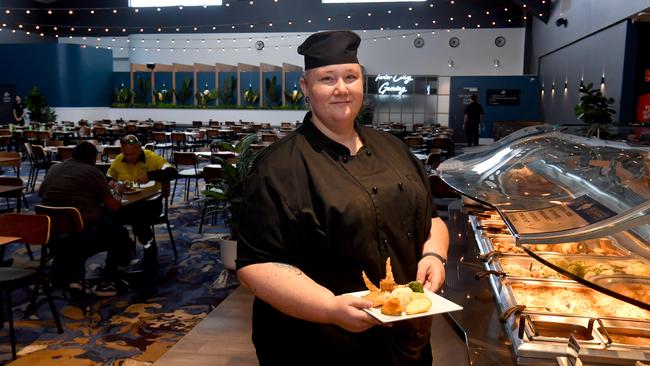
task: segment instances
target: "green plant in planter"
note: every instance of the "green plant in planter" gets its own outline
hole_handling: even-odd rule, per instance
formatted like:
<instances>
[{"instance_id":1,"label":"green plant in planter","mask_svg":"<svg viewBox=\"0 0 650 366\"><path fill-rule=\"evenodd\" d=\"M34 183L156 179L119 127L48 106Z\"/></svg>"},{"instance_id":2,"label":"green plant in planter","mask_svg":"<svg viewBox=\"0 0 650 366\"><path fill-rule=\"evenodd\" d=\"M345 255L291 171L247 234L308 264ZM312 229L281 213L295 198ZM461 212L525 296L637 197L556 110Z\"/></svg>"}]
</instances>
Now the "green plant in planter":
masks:
<instances>
[{"instance_id":1,"label":"green plant in planter","mask_svg":"<svg viewBox=\"0 0 650 366\"><path fill-rule=\"evenodd\" d=\"M130 89L126 88L123 83L120 88L121 89L115 89L113 95L114 93L114 99L115 103L122 105L128 104L131 103L131 100L135 93Z\"/></svg>"},{"instance_id":2,"label":"green plant in planter","mask_svg":"<svg viewBox=\"0 0 650 366\"><path fill-rule=\"evenodd\" d=\"M225 105L230 105L236 103L233 101L236 87L236 78L232 75L227 78L223 82L219 96L220 98L219 103Z\"/></svg>"},{"instance_id":3,"label":"green plant in planter","mask_svg":"<svg viewBox=\"0 0 650 366\"><path fill-rule=\"evenodd\" d=\"M605 97L599 89L595 89L593 83L589 83L587 86L581 85L579 90L582 95L579 102L574 109L576 116L587 124L588 128L586 134L588 138L596 134L599 139L601 137L606 138L612 137L612 133L607 129L613 125L612 115L617 112L611 106L615 101L614 99Z\"/></svg>"},{"instance_id":4,"label":"green plant in planter","mask_svg":"<svg viewBox=\"0 0 650 366\"><path fill-rule=\"evenodd\" d=\"M249 85L248 89L244 92L244 100L246 105L252 106L257 105L257 101L259 100L260 93L255 91L252 89L252 85Z\"/></svg>"},{"instance_id":5,"label":"green plant in planter","mask_svg":"<svg viewBox=\"0 0 650 366\"><path fill-rule=\"evenodd\" d=\"M135 104L146 104L147 98L149 94L150 88L150 79L146 78L146 79L139 77L137 79L137 84L138 88L135 92Z\"/></svg>"},{"instance_id":6,"label":"green plant in planter","mask_svg":"<svg viewBox=\"0 0 650 366\"><path fill-rule=\"evenodd\" d=\"M217 99L219 94L218 89L210 90L207 84L206 83L205 88L202 92L197 92L195 96L199 106L202 108L206 108L209 104L214 106L214 103L210 103Z\"/></svg>"},{"instance_id":7,"label":"green plant in planter","mask_svg":"<svg viewBox=\"0 0 650 366\"><path fill-rule=\"evenodd\" d=\"M192 95L192 79L187 77L183 81L180 90L173 89L173 92L176 97L176 104L187 104L189 99Z\"/></svg>"},{"instance_id":8,"label":"green plant in planter","mask_svg":"<svg viewBox=\"0 0 650 366\"><path fill-rule=\"evenodd\" d=\"M39 86L34 86L30 92L27 96L26 101L26 106L29 111L29 117L30 121L46 123L49 122L55 122L57 116L53 109L48 106L47 105L45 96L41 93Z\"/></svg>"},{"instance_id":9,"label":"green plant in planter","mask_svg":"<svg viewBox=\"0 0 650 366\"><path fill-rule=\"evenodd\" d=\"M243 198L246 183L250 169L257 153L252 150L250 146L258 140L256 134L248 134L241 139L234 147L231 144L215 140L211 145L225 151L232 151L238 153L238 158L234 165L220 157L211 157L211 163L222 165L222 170L221 179L216 183L211 183L206 186L205 196L210 197L225 202L224 211L227 215L227 223L230 230L231 238L236 239L238 234L239 218L239 212Z\"/></svg>"},{"instance_id":10,"label":"green plant in planter","mask_svg":"<svg viewBox=\"0 0 650 366\"><path fill-rule=\"evenodd\" d=\"M154 104L169 104L171 97L171 93L166 87L164 83L161 90L154 90L153 96L154 100Z\"/></svg>"},{"instance_id":11,"label":"green plant in planter","mask_svg":"<svg viewBox=\"0 0 650 366\"><path fill-rule=\"evenodd\" d=\"M298 90L296 86L292 91L285 92L285 98L288 105L294 106L302 103L304 96L301 90Z\"/></svg>"},{"instance_id":12,"label":"green plant in planter","mask_svg":"<svg viewBox=\"0 0 650 366\"><path fill-rule=\"evenodd\" d=\"M281 103L279 90L279 86L277 82L277 77L273 75L272 79L266 78L265 81L265 96L267 101L267 105L272 106L279 106Z\"/></svg>"}]
</instances>

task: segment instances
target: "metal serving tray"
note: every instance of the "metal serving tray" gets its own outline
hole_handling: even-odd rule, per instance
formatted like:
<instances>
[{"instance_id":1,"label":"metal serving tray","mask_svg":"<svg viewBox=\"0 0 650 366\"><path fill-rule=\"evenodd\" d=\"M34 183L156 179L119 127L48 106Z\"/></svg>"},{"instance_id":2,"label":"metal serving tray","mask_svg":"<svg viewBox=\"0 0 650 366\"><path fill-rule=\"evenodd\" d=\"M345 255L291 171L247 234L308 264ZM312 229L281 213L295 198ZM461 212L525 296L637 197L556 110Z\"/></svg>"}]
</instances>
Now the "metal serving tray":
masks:
<instances>
[{"instance_id":1,"label":"metal serving tray","mask_svg":"<svg viewBox=\"0 0 650 366\"><path fill-rule=\"evenodd\" d=\"M579 316L628 320L633 319L650 320L650 311L644 310L628 303L621 301L580 284L546 280L517 280L505 278L501 280L503 284L499 297L511 306L522 305L528 310L535 313L570 316Z\"/></svg>"}]
</instances>

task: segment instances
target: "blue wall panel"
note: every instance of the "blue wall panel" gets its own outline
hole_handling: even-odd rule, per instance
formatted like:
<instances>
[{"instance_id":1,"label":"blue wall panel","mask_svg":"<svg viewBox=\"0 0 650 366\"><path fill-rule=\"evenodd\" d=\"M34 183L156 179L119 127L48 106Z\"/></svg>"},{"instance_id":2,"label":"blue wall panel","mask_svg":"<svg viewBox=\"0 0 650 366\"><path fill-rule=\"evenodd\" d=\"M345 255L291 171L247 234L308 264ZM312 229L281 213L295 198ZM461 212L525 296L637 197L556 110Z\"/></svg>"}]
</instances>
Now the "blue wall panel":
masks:
<instances>
[{"instance_id":1,"label":"blue wall panel","mask_svg":"<svg viewBox=\"0 0 650 366\"><path fill-rule=\"evenodd\" d=\"M212 90L216 89L215 88L215 73L213 72L197 72L197 87L198 91L202 91L206 89L206 83L207 85L207 89Z\"/></svg>"},{"instance_id":2,"label":"blue wall panel","mask_svg":"<svg viewBox=\"0 0 650 366\"><path fill-rule=\"evenodd\" d=\"M485 124L481 130L481 136L486 138L493 137L492 128L494 121L543 120L540 111L540 102L539 98L541 87L539 79L536 75L519 75L517 76L480 76L452 77L450 85L450 107L449 126L454 129L454 138L458 141L465 141L462 127L464 106L458 96L463 93L463 88L479 88L478 101L483 107ZM487 89L520 89L520 104L516 106L487 106Z\"/></svg>"},{"instance_id":3,"label":"blue wall panel","mask_svg":"<svg viewBox=\"0 0 650 366\"><path fill-rule=\"evenodd\" d=\"M6 44L0 45L0 54L12 56L0 58L0 84L16 84L19 95L26 96L34 86L39 86L49 105L55 107L77 107L108 106L111 100L112 90L112 72L113 66L112 51L107 49L83 48L77 45L49 43L45 44Z\"/></svg>"}]
</instances>

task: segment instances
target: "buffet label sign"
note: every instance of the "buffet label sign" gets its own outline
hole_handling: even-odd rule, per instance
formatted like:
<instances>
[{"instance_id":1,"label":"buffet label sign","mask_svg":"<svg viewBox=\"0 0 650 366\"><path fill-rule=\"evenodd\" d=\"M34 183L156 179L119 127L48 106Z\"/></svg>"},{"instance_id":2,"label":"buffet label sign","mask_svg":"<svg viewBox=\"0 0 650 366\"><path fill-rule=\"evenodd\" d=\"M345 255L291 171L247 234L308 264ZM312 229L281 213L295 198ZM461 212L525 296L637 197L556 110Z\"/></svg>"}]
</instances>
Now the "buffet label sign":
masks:
<instances>
[{"instance_id":1,"label":"buffet label sign","mask_svg":"<svg viewBox=\"0 0 650 366\"><path fill-rule=\"evenodd\" d=\"M565 204L540 209L521 211L515 211L506 213L507 218L512 224L518 233L524 234L550 232L566 230L582 227L598 221L600 221L615 215L615 213L588 196L581 196Z\"/></svg>"}]
</instances>

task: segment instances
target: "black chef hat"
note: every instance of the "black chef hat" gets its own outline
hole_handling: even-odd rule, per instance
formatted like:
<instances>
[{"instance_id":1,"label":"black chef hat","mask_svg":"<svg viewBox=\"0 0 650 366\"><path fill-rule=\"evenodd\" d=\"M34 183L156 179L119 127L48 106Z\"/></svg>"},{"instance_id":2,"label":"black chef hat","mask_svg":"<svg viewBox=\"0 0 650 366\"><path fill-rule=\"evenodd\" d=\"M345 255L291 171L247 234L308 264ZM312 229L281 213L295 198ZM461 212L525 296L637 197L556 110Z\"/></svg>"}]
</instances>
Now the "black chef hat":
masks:
<instances>
[{"instance_id":1,"label":"black chef hat","mask_svg":"<svg viewBox=\"0 0 650 366\"><path fill-rule=\"evenodd\" d=\"M349 31L326 31L310 35L298 48L298 53L304 56L305 66L305 70L334 64L359 63L357 57L357 49L360 43L360 38L356 33Z\"/></svg>"}]
</instances>

